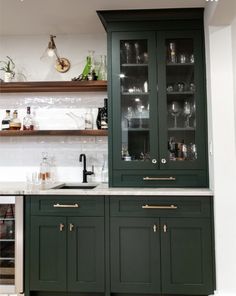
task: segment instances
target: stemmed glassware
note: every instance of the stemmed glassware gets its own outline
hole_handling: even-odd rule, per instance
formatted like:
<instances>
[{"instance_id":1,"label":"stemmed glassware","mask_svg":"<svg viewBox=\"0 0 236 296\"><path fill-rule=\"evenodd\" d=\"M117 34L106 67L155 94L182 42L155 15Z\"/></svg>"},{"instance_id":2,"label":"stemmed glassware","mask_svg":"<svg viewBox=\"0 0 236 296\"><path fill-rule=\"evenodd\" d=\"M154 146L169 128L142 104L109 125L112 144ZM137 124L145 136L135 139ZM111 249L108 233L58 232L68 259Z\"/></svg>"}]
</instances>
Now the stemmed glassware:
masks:
<instances>
[{"instance_id":1,"label":"stemmed glassware","mask_svg":"<svg viewBox=\"0 0 236 296\"><path fill-rule=\"evenodd\" d=\"M180 114L181 113L181 109L180 104L176 101L172 101L172 103L171 103L169 108L169 112L174 118L174 128L177 128L177 118Z\"/></svg>"},{"instance_id":2,"label":"stemmed glassware","mask_svg":"<svg viewBox=\"0 0 236 296\"><path fill-rule=\"evenodd\" d=\"M185 101L183 107L183 114L186 118L185 122L185 126L186 128L190 128L190 117L192 116L193 110L191 103L189 101Z\"/></svg>"},{"instance_id":3,"label":"stemmed glassware","mask_svg":"<svg viewBox=\"0 0 236 296\"><path fill-rule=\"evenodd\" d=\"M131 63L132 56L131 55L131 46L129 42L125 42L124 44L125 48L125 54L126 62L127 64Z\"/></svg>"},{"instance_id":4,"label":"stemmed glassware","mask_svg":"<svg viewBox=\"0 0 236 296\"><path fill-rule=\"evenodd\" d=\"M131 119L132 119L134 114L133 109L130 105L128 108L127 106L127 109L126 116L125 116L128 122L128 128L132 127L131 126Z\"/></svg>"}]
</instances>

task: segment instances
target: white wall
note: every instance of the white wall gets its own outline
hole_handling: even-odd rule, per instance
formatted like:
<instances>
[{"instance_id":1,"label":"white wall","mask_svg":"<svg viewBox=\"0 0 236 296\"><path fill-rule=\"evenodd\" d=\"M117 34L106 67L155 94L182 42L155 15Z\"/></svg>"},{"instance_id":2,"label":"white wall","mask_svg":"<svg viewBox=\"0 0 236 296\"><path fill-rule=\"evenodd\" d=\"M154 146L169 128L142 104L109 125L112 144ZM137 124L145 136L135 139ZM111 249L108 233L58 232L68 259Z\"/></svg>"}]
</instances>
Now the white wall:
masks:
<instances>
[{"instance_id":1,"label":"white wall","mask_svg":"<svg viewBox=\"0 0 236 296\"><path fill-rule=\"evenodd\" d=\"M234 28L230 24L226 25L221 23L217 26L217 19L214 19L214 25L212 25L212 17L216 11L218 15L226 13L226 7L218 7L210 3L207 8L205 15L206 53L208 103L209 125L209 141L213 143L213 153L210 157L210 167L211 185L214 190L215 237L216 259L217 294L221 296L232 295L236 296L236 284L235 280L236 272L236 233L235 229L236 187L236 168L235 113L235 78L233 62L235 62L235 33L233 33Z\"/></svg>"},{"instance_id":2,"label":"white wall","mask_svg":"<svg viewBox=\"0 0 236 296\"><path fill-rule=\"evenodd\" d=\"M106 34L86 35L57 35L55 41L60 57L64 57L69 59L71 63L71 69L66 73L62 74L54 70L54 59L49 59L40 60L40 58L44 53L49 41L49 35L25 36L0 36L0 60L4 59L8 55L15 61L17 70L23 73L28 81L67 80L71 80L71 78L76 77L82 72L88 54L88 50L94 50L96 59L99 60L101 54L106 54ZM3 75L2 71L0 73L0 79Z\"/></svg>"},{"instance_id":3,"label":"white wall","mask_svg":"<svg viewBox=\"0 0 236 296\"><path fill-rule=\"evenodd\" d=\"M28 174L38 170L41 159L42 152L48 152L49 156L55 158L57 180L64 181L82 181L82 165L79 161L79 153L86 153L88 160L88 170L93 164L95 167L95 176L89 176L90 180L100 181L104 158L107 159L108 150L106 137L64 137L26 137L19 138L13 137L0 139L0 181L25 181ZM0 60L4 59L6 55L12 57L16 64L17 71L22 72L28 81L53 80L71 80L72 77L77 77L82 72L88 52L88 50L95 50L95 57L99 62L101 54L106 54L106 34L94 35L61 35L56 38L56 43L60 56L68 58L71 62L71 68L67 73L61 74L54 69L54 60L41 61L40 57L45 50L50 36L22 36L0 37ZM18 110L19 118L23 119L27 106L31 106L34 114L35 112L40 129L76 129L76 125L74 121L65 114L68 112L72 112L81 117L81 128L84 129L84 113L89 109L93 112L94 126L96 126L95 122L97 113L97 108L103 106L103 99L107 96L106 92L100 92L98 93L39 93L17 94L0 94L0 119L4 118L6 109ZM16 79L22 79L22 76L17 75ZM0 75L4 75L1 71Z\"/></svg>"},{"instance_id":4,"label":"white wall","mask_svg":"<svg viewBox=\"0 0 236 296\"><path fill-rule=\"evenodd\" d=\"M233 21L231 26L232 38L232 47L233 63L234 79L234 92L235 114L236 114L236 15ZM236 116L235 117L235 134L236 132ZM236 141L236 136L235 139Z\"/></svg>"}]
</instances>

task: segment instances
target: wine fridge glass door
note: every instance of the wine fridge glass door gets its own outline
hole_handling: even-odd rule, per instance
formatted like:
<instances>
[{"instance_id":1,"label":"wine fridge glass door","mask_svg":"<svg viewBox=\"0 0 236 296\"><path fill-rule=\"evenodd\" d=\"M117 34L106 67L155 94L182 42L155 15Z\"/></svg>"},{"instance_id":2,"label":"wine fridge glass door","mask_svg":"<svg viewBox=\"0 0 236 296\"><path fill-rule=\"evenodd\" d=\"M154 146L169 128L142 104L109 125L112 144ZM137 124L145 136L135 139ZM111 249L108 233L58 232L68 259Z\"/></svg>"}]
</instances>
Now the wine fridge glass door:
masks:
<instances>
[{"instance_id":1,"label":"wine fridge glass door","mask_svg":"<svg viewBox=\"0 0 236 296\"><path fill-rule=\"evenodd\" d=\"M15 278L15 198L11 196L0 197L0 291L6 293L10 293L14 292Z\"/></svg>"}]
</instances>

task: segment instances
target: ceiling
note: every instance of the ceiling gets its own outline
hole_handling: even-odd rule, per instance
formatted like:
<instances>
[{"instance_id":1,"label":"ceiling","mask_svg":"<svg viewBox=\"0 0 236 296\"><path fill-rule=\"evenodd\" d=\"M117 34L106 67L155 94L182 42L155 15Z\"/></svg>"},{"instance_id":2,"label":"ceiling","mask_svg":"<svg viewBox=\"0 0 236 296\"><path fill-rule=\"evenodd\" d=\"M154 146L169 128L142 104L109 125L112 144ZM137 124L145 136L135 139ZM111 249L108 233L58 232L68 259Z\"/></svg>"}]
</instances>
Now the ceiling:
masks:
<instances>
[{"instance_id":1,"label":"ceiling","mask_svg":"<svg viewBox=\"0 0 236 296\"><path fill-rule=\"evenodd\" d=\"M0 35L26 35L51 34L90 34L103 33L104 30L96 14L96 10L138 9L172 8L199 7L205 7L206 3L206 0L0 0Z\"/></svg>"}]
</instances>

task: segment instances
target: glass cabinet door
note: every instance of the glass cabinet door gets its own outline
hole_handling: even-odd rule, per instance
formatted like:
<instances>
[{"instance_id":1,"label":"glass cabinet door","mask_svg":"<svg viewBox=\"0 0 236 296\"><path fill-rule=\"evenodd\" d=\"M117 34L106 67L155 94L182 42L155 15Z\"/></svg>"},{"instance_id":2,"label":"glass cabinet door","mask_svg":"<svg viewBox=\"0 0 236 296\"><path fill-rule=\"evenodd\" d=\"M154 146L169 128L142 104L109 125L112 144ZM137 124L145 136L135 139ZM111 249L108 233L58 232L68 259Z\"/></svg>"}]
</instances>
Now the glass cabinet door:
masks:
<instances>
[{"instance_id":1,"label":"glass cabinet door","mask_svg":"<svg viewBox=\"0 0 236 296\"><path fill-rule=\"evenodd\" d=\"M195 50L195 44L197 41L197 37L182 33L182 37L164 38L164 49L165 53L164 66L165 80L163 84L163 97L166 98L163 103L164 104L162 117L163 123L166 127L162 130L166 133L162 138L166 140L162 148L162 156L160 160L163 168L171 167L184 168L193 168L200 167L204 154L202 145L202 141L205 131L202 124L205 119L204 110L202 102L202 84L200 82L202 75L199 64L197 64L200 52ZM199 123L199 114L201 119Z\"/></svg>"},{"instance_id":2,"label":"glass cabinet door","mask_svg":"<svg viewBox=\"0 0 236 296\"><path fill-rule=\"evenodd\" d=\"M14 215L15 207L13 204L0 204L0 285L14 285L15 263L15 254L14 250L15 246L15 213Z\"/></svg>"},{"instance_id":3,"label":"glass cabinet door","mask_svg":"<svg viewBox=\"0 0 236 296\"><path fill-rule=\"evenodd\" d=\"M152 98L152 86L155 79L154 75L155 69L151 69L151 63L153 47L152 43L155 39L150 37L150 32L148 37L143 34L123 34L116 39L118 61L114 61L114 65L116 75L115 80L117 84L113 99L114 106L113 113L118 113L117 122L119 126L119 131L115 146L118 147L116 155L116 161L122 165L128 165L144 167L151 163L155 163L155 158L158 149L153 147L154 142L153 140L154 132L151 127L152 123L150 119L156 108L156 103Z\"/></svg>"}]
</instances>

